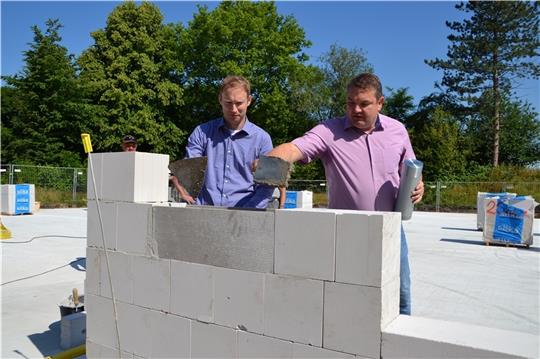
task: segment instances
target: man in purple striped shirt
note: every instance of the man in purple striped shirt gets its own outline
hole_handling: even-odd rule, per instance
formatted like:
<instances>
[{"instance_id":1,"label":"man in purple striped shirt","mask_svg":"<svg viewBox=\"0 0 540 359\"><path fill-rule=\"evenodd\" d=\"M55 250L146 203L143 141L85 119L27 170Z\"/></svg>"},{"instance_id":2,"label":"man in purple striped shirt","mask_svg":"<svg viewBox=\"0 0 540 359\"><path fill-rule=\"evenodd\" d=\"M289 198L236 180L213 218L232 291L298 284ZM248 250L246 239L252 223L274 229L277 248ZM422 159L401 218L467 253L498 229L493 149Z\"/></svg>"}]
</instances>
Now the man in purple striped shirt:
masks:
<instances>
[{"instance_id":1,"label":"man in purple striped shirt","mask_svg":"<svg viewBox=\"0 0 540 359\"><path fill-rule=\"evenodd\" d=\"M349 82L347 89L347 103L346 116L328 120L316 126L301 137L273 149L267 155L278 157L293 163L299 161L306 163L320 157L323 163L329 187L329 208L378 211L393 211L400 182L400 168L404 160L415 158L408 134L404 126L398 121L379 113L384 103L381 81L374 74L361 74ZM402 228L401 235L400 307L401 314L411 314L410 294L410 271L408 261L408 250L405 236ZM417 203L422 199L425 184L421 181L411 195L412 202Z\"/></svg>"},{"instance_id":2,"label":"man in purple striped shirt","mask_svg":"<svg viewBox=\"0 0 540 359\"><path fill-rule=\"evenodd\" d=\"M253 184L252 162L273 148L271 139L268 133L248 120L247 111L252 99L250 95L250 85L247 79L239 76L227 76L223 81L220 89L219 100L224 116L197 126L189 138L186 150L188 158L207 156L208 159L204 185L196 201L197 204L230 207L257 208L266 208L272 196L273 187ZM183 196L188 203L195 203L194 199L189 196Z\"/></svg>"}]
</instances>

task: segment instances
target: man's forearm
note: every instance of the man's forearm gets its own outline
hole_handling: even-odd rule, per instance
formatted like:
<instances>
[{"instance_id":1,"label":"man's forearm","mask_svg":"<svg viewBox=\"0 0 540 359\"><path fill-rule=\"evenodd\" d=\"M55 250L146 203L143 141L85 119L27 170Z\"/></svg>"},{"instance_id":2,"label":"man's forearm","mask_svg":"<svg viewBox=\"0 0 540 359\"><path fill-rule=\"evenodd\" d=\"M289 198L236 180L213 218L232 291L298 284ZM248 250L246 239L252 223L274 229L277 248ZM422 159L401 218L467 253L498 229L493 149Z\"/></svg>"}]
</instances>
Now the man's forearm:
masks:
<instances>
[{"instance_id":1,"label":"man's forearm","mask_svg":"<svg viewBox=\"0 0 540 359\"><path fill-rule=\"evenodd\" d=\"M291 163L296 162L300 160L304 157L302 153L297 146L292 143L285 143L276 147L266 154L267 156L276 157L280 158Z\"/></svg>"}]
</instances>

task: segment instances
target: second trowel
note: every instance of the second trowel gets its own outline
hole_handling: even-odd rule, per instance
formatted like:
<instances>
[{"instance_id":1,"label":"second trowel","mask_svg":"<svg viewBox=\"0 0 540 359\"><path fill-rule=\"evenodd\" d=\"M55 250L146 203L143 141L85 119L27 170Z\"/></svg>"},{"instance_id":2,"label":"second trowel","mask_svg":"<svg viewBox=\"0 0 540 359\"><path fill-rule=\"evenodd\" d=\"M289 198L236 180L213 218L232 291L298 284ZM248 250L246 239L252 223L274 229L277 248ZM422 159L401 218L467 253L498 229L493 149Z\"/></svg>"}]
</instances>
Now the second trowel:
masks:
<instances>
[{"instance_id":1,"label":"second trowel","mask_svg":"<svg viewBox=\"0 0 540 359\"><path fill-rule=\"evenodd\" d=\"M168 167L171 172L194 199L198 197L204 183L207 164L207 157L198 157L194 158L182 159L170 163Z\"/></svg>"}]
</instances>

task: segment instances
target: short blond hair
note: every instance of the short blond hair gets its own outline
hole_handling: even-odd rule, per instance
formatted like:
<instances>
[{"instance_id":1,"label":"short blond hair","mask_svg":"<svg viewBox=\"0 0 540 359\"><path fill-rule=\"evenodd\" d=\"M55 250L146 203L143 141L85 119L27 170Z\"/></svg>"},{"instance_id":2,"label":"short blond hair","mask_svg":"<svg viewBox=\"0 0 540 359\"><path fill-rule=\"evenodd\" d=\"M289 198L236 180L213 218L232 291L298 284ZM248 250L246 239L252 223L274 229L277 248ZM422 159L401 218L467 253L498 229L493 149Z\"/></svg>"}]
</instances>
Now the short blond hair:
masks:
<instances>
[{"instance_id":1,"label":"short blond hair","mask_svg":"<svg viewBox=\"0 0 540 359\"><path fill-rule=\"evenodd\" d=\"M245 90L249 97L251 92L250 88L250 84L248 80L241 76L231 75L229 75L223 79L222 83L220 87L219 96L221 98L222 93L226 90L230 88L241 87Z\"/></svg>"}]
</instances>

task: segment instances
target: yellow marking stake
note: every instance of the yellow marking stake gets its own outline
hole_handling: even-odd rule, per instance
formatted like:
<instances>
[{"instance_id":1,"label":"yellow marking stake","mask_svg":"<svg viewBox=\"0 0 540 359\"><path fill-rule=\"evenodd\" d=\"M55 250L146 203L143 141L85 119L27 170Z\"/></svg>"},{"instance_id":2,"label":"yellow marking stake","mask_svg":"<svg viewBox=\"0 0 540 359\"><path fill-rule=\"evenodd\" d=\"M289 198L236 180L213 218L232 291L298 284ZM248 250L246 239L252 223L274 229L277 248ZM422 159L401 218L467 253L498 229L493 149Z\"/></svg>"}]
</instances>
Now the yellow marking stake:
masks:
<instances>
[{"instance_id":1,"label":"yellow marking stake","mask_svg":"<svg viewBox=\"0 0 540 359\"><path fill-rule=\"evenodd\" d=\"M81 136L85 153L89 153L93 152L90 136L90 135L86 133L82 133Z\"/></svg>"}]
</instances>

